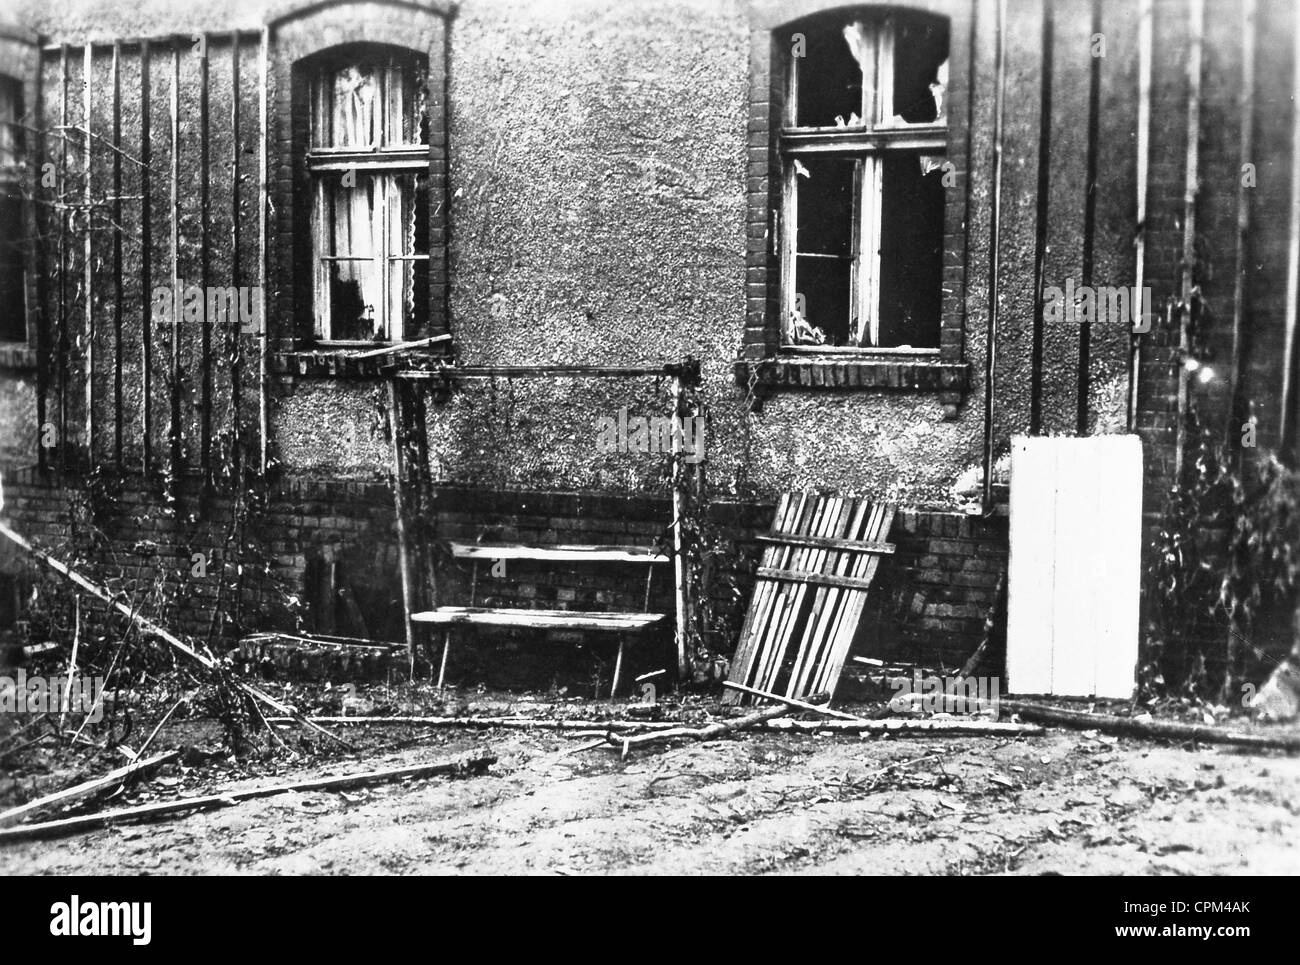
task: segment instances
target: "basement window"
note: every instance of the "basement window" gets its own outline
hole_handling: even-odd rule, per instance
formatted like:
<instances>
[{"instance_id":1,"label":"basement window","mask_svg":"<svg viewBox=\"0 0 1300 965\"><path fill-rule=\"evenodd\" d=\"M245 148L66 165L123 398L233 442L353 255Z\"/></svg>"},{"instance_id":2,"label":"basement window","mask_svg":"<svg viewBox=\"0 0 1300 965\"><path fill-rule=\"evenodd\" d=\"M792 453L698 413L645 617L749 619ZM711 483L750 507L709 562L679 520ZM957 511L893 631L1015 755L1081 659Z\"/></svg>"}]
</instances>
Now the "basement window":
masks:
<instances>
[{"instance_id":1,"label":"basement window","mask_svg":"<svg viewBox=\"0 0 1300 965\"><path fill-rule=\"evenodd\" d=\"M429 321L429 134L427 110L427 70L422 57L374 47L353 47L342 54L332 53L314 64L310 82L311 128L306 164L310 175L313 318L317 340L339 343L397 342L426 328Z\"/></svg>"},{"instance_id":2,"label":"basement window","mask_svg":"<svg viewBox=\"0 0 1300 965\"><path fill-rule=\"evenodd\" d=\"M822 16L792 27L779 41L786 57L786 106L779 142L782 188L778 233L781 261L782 346L788 350L866 350L937 351L940 343L945 169L949 30L947 18L923 13L857 13Z\"/></svg>"},{"instance_id":3,"label":"basement window","mask_svg":"<svg viewBox=\"0 0 1300 965\"><path fill-rule=\"evenodd\" d=\"M22 221L21 129L18 123L22 115L21 86L15 79L0 76L0 342L26 343L26 297Z\"/></svg>"}]
</instances>

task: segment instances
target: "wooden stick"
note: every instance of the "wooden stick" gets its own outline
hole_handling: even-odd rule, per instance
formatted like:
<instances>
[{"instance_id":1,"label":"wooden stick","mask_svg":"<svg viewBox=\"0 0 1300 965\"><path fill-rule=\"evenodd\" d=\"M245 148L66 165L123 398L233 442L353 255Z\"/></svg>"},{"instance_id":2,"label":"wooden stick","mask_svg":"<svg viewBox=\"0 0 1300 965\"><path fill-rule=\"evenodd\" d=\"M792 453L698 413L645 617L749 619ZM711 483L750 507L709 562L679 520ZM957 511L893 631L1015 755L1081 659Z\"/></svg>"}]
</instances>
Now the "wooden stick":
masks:
<instances>
[{"instance_id":1,"label":"wooden stick","mask_svg":"<svg viewBox=\"0 0 1300 965\"><path fill-rule=\"evenodd\" d=\"M186 811L207 810L245 801L296 791L334 791L366 786L409 778L419 778L450 773L480 773L498 760L493 754L434 763L429 763L318 779L247 790L229 791L225 793L158 803L0 830L0 841L54 836L63 833L94 829L130 819L148 819Z\"/></svg>"},{"instance_id":2,"label":"wooden stick","mask_svg":"<svg viewBox=\"0 0 1300 965\"><path fill-rule=\"evenodd\" d=\"M971 719L932 718L924 719L887 718L860 723L836 720L810 721L780 719L764 724L755 729L804 733L830 732L836 734L904 734L915 733L933 736L1040 736L1045 732L1043 727L1033 724L1023 724Z\"/></svg>"},{"instance_id":3,"label":"wooden stick","mask_svg":"<svg viewBox=\"0 0 1300 965\"><path fill-rule=\"evenodd\" d=\"M690 615L689 577L683 553L682 528L684 524L685 498L683 491L682 442L681 433L674 431L671 435L671 466L673 531L673 554L675 589L675 639L679 680L687 680L690 672L687 651L687 640ZM674 422L683 417L681 411L683 388L680 376L674 376L672 380L672 414Z\"/></svg>"},{"instance_id":4,"label":"wooden stick","mask_svg":"<svg viewBox=\"0 0 1300 965\"><path fill-rule=\"evenodd\" d=\"M716 722L701 728L674 728L618 739L611 735L607 740L607 745L621 749L622 755L625 759L631 748L678 739L687 739L695 741L713 740L735 731L753 727L786 715L792 711L790 707L780 704L742 717ZM819 695L822 700L830 699L825 695Z\"/></svg>"},{"instance_id":5,"label":"wooden stick","mask_svg":"<svg viewBox=\"0 0 1300 965\"><path fill-rule=\"evenodd\" d=\"M828 717L861 723L869 723L868 719L790 697L776 694L730 681L725 681L722 686L772 701L780 702L790 707L813 712Z\"/></svg>"},{"instance_id":6,"label":"wooden stick","mask_svg":"<svg viewBox=\"0 0 1300 965\"><path fill-rule=\"evenodd\" d=\"M1145 720L1068 710L1003 698L998 702L1001 710L1017 714L1026 720L1075 729L1094 730L1115 735L1232 745L1258 750L1277 749L1294 753L1300 751L1300 735L1288 734L1258 734L1224 730L1213 726L1189 724L1170 721Z\"/></svg>"},{"instance_id":7,"label":"wooden stick","mask_svg":"<svg viewBox=\"0 0 1300 965\"><path fill-rule=\"evenodd\" d=\"M67 676L60 712L58 727L59 731L63 731L66 714L71 702L71 694L76 667L81 633L81 597L78 593L75 600L74 635Z\"/></svg>"},{"instance_id":8,"label":"wooden stick","mask_svg":"<svg viewBox=\"0 0 1300 965\"><path fill-rule=\"evenodd\" d=\"M109 772L102 776L45 796L0 813L0 825L13 822L25 815L35 811L81 798L116 785L142 770L151 769L179 758L179 751L172 750L143 761L137 761Z\"/></svg>"},{"instance_id":9,"label":"wooden stick","mask_svg":"<svg viewBox=\"0 0 1300 965\"><path fill-rule=\"evenodd\" d=\"M311 717L312 721L322 724L371 725L401 725L440 728L493 729L571 731L591 732L596 731L662 730L680 727L679 723L669 722L626 720L596 720L507 717L370 716L351 717ZM267 720L272 724L287 725L293 718L272 717Z\"/></svg>"}]
</instances>

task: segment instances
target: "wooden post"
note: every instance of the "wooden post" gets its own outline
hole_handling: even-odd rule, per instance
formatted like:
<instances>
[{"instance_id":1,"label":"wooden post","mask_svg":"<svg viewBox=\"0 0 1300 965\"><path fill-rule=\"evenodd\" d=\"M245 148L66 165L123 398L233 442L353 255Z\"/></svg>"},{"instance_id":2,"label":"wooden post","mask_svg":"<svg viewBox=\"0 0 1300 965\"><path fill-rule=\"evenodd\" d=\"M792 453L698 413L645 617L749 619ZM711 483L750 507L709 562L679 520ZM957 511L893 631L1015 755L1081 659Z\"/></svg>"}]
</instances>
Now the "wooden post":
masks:
<instances>
[{"instance_id":1,"label":"wooden post","mask_svg":"<svg viewBox=\"0 0 1300 965\"><path fill-rule=\"evenodd\" d=\"M203 292L204 304L200 333L201 397L200 428L200 465L203 490L209 493L212 487L212 427L211 422L213 386L211 352L212 320L207 309L207 293L210 283L209 231L210 227L209 122L209 74L208 35L200 32L199 75L199 199L200 217L199 230L200 286Z\"/></svg>"},{"instance_id":2,"label":"wooden post","mask_svg":"<svg viewBox=\"0 0 1300 965\"><path fill-rule=\"evenodd\" d=\"M151 405L152 383L152 251L151 144L150 43L146 40L141 43L140 54L141 89L140 97L141 139L140 149L141 167L141 279L142 349L141 371L142 385L141 411L142 425L142 472L146 477L152 474L152 427Z\"/></svg>"},{"instance_id":3,"label":"wooden post","mask_svg":"<svg viewBox=\"0 0 1300 965\"><path fill-rule=\"evenodd\" d=\"M389 421L390 426L392 473L392 484L398 541L398 552L403 604L403 620L410 672L413 679L415 654L414 629L411 617L414 607L413 583L410 571L410 557L406 513L404 460L402 451L403 439L400 397L397 380L390 377L388 385Z\"/></svg>"},{"instance_id":4,"label":"wooden post","mask_svg":"<svg viewBox=\"0 0 1300 965\"><path fill-rule=\"evenodd\" d=\"M675 591L676 595L676 645L679 680L685 682L689 672L687 649L689 599L687 589L687 577L683 552L682 526L684 521L685 499L682 489L682 434L676 430L677 421L681 416L683 390L681 374L672 377L672 416L675 428L671 435L673 532Z\"/></svg>"},{"instance_id":5,"label":"wooden post","mask_svg":"<svg viewBox=\"0 0 1300 965\"><path fill-rule=\"evenodd\" d=\"M88 43L83 46L83 75L82 79L84 135L84 201L83 280L84 288L83 297L85 317L83 365L84 369L85 439L87 467L95 465L94 373L95 341L95 322L93 308L93 261L92 130L92 45Z\"/></svg>"},{"instance_id":6,"label":"wooden post","mask_svg":"<svg viewBox=\"0 0 1300 965\"><path fill-rule=\"evenodd\" d=\"M113 161L113 197L112 208L114 225L113 236L114 316L114 381L113 386L114 408L114 464L120 470L123 464L122 312L123 302L122 253L122 184L120 42L113 42L111 65Z\"/></svg>"},{"instance_id":7,"label":"wooden post","mask_svg":"<svg viewBox=\"0 0 1300 965\"><path fill-rule=\"evenodd\" d=\"M1138 39L1138 88L1136 150L1136 189L1135 288L1138 294L1139 304L1137 319L1144 325L1148 320L1142 314L1144 307L1146 230L1151 104L1153 39L1152 34L1153 0L1141 0L1139 8ZM1131 433L1136 427L1141 355L1141 334L1133 333L1130 337L1129 383L1127 428Z\"/></svg>"},{"instance_id":8,"label":"wooden post","mask_svg":"<svg viewBox=\"0 0 1300 965\"><path fill-rule=\"evenodd\" d=\"M1097 174L1101 58L1091 57L1090 62L1089 98L1085 168L1083 243L1081 273L1083 286L1091 287L1093 278L1096 222ZM1086 317L1080 324L1079 361L1076 416L1076 434L1082 436L1088 433L1088 399L1090 387L1091 342L1091 319ZM1101 13L1101 0L1092 0L1090 37L1102 36Z\"/></svg>"},{"instance_id":9,"label":"wooden post","mask_svg":"<svg viewBox=\"0 0 1300 965\"><path fill-rule=\"evenodd\" d=\"M57 182L60 223L58 243L59 255L58 322L58 354L54 361L56 366L59 402L58 448L60 473L66 471L67 465L66 455L68 435L67 390L69 343L67 329L67 242L68 219L66 191L67 187L68 71L68 45L61 46L60 63L60 116L61 158Z\"/></svg>"},{"instance_id":10,"label":"wooden post","mask_svg":"<svg viewBox=\"0 0 1300 965\"><path fill-rule=\"evenodd\" d=\"M994 82L995 87L992 178L988 286L988 317L985 353L985 394L983 412L983 477L982 509L987 514L993 510L992 478L994 463L993 453L995 440L994 407L999 310L998 301L1000 277L1000 213L1003 160L1003 131L1006 77L1005 54L1006 0L997 0Z\"/></svg>"},{"instance_id":11,"label":"wooden post","mask_svg":"<svg viewBox=\"0 0 1300 965\"><path fill-rule=\"evenodd\" d=\"M169 439L170 486L173 493L178 492L182 467L181 389L181 305L184 292L181 281L179 259L180 157L179 101L180 47L173 40L170 83L170 198L169 207L170 229L170 274L173 303L172 317L171 376Z\"/></svg>"},{"instance_id":12,"label":"wooden post","mask_svg":"<svg viewBox=\"0 0 1300 965\"><path fill-rule=\"evenodd\" d=\"M240 34L234 30L231 34L232 51L231 84L231 202L231 285L237 292L241 285L240 239L240 155ZM231 472L237 487L242 485L241 416L242 339L239 318L230 319L231 369L231 417L232 425Z\"/></svg>"}]
</instances>

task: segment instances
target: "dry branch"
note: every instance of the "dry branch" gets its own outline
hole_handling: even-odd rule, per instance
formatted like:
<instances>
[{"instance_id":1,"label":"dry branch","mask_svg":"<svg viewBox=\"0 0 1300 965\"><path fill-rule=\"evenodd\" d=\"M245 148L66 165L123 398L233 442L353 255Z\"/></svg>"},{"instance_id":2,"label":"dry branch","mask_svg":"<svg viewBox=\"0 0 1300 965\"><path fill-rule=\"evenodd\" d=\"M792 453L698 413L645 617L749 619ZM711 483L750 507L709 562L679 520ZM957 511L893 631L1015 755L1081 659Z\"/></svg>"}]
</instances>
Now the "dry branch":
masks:
<instances>
[{"instance_id":1,"label":"dry branch","mask_svg":"<svg viewBox=\"0 0 1300 965\"><path fill-rule=\"evenodd\" d=\"M352 745L307 719L259 689L224 675L215 659L192 648L178 637L142 615L103 588L37 548L5 523L0 522L0 533L43 565L92 596L117 610L143 631L151 634L196 662L209 671L222 677L224 681L245 695L266 705L278 713L287 715L297 722L320 733L350 750L356 750Z\"/></svg>"},{"instance_id":2,"label":"dry branch","mask_svg":"<svg viewBox=\"0 0 1300 965\"><path fill-rule=\"evenodd\" d=\"M792 708L781 703L742 717L718 721L701 728L672 728L635 736L620 738L611 735L606 738L606 745L621 749L622 756L626 757L632 748L679 739L687 739L695 741L713 740L733 732L756 726L789 714ZM829 694L818 694L810 697L810 703L829 701Z\"/></svg>"},{"instance_id":3,"label":"dry branch","mask_svg":"<svg viewBox=\"0 0 1300 965\"><path fill-rule=\"evenodd\" d=\"M577 731L581 732L670 729L679 726L675 723L626 720L549 719L514 717L449 717L427 716L369 716L341 717L309 717L312 722L329 725L406 725L432 727L451 727L487 729L495 728L529 730ZM273 717L267 719L270 724L288 724L292 718Z\"/></svg>"},{"instance_id":4,"label":"dry branch","mask_svg":"<svg viewBox=\"0 0 1300 965\"><path fill-rule=\"evenodd\" d=\"M1185 724L1169 721L1145 720L1062 709L1003 698L998 702L1002 710L1017 714L1025 720L1077 729L1094 730L1115 735L1165 739L1230 745L1259 750L1277 749L1294 753L1300 750L1300 734L1271 735L1229 731L1206 725Z\"/></svg>"},{"instance_id":5,"label":"dry branch","mask_svg":"<svg viewBox=\"0 0 1300 965\"><path fill-rule=\"evenodd\" d=\"M820 706L797 699L772 693L731 681L723 681L723 687L781 703L790 707L812 712L840 720L861 723L870 723L866 718Z\"/></svg>"},{"instance_id":6,"label":"dry branch","mask_svg":"<svg viewBox=\"0 0 1300 965\"><path fill-rule=\"evenodd\" d=\"M58 835L62 833L94 829L120 821L155 818L187 811L208 810L244 801L297 791L335 791L410 778L426 777L446 773L479 773L498 760L493 754L452 760L323 778L247 790L231 791L219 794L156 803L0 830L0 842Z\"/></svg>"},{"instance_id":7,"label":"dry branch","mask_svg":"<svg viewBox=\"0 0 1300 965\"><path fill-rule=\"evenodd\" d=\"M94 779L34 800L0 813L0 825L11 822L32 812L59 804L64 804L114 786L145 770L160 766L179 757L179 751L170 751L146 760L131 763Z\"/></svg>"}]
</instances>

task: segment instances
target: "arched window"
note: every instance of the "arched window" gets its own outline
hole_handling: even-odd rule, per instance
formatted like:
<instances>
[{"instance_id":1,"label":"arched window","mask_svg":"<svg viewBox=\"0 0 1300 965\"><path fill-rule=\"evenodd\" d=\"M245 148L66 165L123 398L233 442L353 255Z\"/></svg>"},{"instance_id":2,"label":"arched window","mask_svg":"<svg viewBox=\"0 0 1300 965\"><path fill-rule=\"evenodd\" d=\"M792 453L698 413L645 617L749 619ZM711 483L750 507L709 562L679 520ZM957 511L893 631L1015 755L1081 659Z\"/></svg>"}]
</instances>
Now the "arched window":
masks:
<instances>
[{"instance_id":1,"label":"arched window","mask_svg":"<svg viewBox=\"0 0 1300 965\"><path fill-rule=\"evenodd\" d=\"M774 133L782 180L779 224L781 341L782 346L860 349L936 349L940 346L947 136L948 18L924 12L864 8L816 15L777 33L776 47L784 61L785 105L781 129Z\"/></svg>"}]
</instances>

